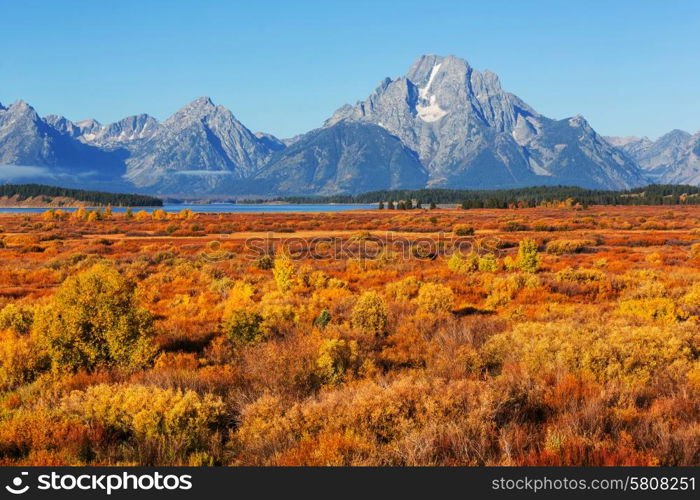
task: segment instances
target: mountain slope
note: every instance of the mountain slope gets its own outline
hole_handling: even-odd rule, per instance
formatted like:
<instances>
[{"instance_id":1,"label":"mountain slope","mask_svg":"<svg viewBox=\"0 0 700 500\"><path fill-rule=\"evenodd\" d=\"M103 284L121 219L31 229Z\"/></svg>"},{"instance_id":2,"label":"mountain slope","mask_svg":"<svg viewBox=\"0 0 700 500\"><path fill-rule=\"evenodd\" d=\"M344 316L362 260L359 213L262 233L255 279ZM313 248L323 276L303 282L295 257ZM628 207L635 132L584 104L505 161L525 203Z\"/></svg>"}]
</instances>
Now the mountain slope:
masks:
<instances>
[{"instance_id":1,"label":"mountain slope","mask_svg":"<svg viewBox=\"0 0 700 500\"><path fill-rule=\"evenodd\" d=\"M699 164L696 149L700 137L700 133L693 136L687 132L676 129L660 137L656 141L652 141L645 137L641 138L631 137L627 138L611 137L605 138L612 144L619 148L636 161L639 166L650 180L655 182L668 183L699 184L700 180L698 173Z\"/></svg>"},{"instance_id":2,"label":"mountain slope","mask_svg":"<svg viewBox=\"0 0 700 500\"><path fill-rule=\"evenodd\" d=\"M380 189L410 189L424 186L428 176L416 155L396 138L380 127L370 124L343 122L310 132L273 157L270 163L257 173L249 186L252 192L273 192L281 194L316 194L357 193Z\"/></svg>"},{"instance_id":3,"label":"mountain slope","mask_svg":"<svg viewBox=\"0 0 700 500\"><path fill-rule=\"evenodd\" d=\"M127 161L127 172L125 178L138 187L151 189L157 192L182 193L216 191L235 185L235 181L249 176L268 161L274 150L268 138L259 138L239 122L227 108L214 105L209 98L202 97L185 106L165 121L149 139L139 144Z\"/></svg>"},{"instance_id":4,"label":"mountain slope","mask_svg":"<svg viewBox=\"0 0 700 500\"><path fill-rule=\"evenodd\" d=\"M0 178L25 179L43 175L49 178L63 178L67 181L78 182L78 177L87 181L117 177L124 173L120 152L110 153L89 145L81 143L72 136L66 123L64 129L54 127L39 117L35 110L24 101L17 101L7 108L0 109L0 166Z\"/></svg>"},{"instance_id":5,"label":"mountain slope","mask_svg":"<svg viewBox=\"0 0 700 500\"><path fill-rule=\"evenodd\" d=\"M383 127L416 152L430 173L429 185L456 187L498 187L556 183L560 184L575 183L587 187L625 188L643 184L644 180L634 163L597 135L581 116L566 120L553 120L540 115L516 96L502 90L497 76L490 71L480 72L472 68L465 60L452 56L425 55L419 58L404 77L383 80L368 99L353 106L342 106L326 123L327 127L342 121L364 121Z\"/></svg>"}]
</instances>

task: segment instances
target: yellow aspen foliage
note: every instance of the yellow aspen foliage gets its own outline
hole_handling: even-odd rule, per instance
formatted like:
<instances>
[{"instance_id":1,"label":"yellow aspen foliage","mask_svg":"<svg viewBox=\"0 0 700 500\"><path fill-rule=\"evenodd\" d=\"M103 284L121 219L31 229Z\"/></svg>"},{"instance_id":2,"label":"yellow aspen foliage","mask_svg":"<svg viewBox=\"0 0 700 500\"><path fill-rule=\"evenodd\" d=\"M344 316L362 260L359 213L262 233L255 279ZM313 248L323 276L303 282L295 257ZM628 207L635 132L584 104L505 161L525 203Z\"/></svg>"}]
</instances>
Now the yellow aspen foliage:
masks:
<instances>
[{"instance_id":1,"label":"yellow aspen foliage","mask_svg":"<svg viewBox=\"0 0 700 500\"><path fill-rule=\"evenodd\" d=\"M0 332L0 390L11 390L20 385L32 382L38 374L47 368L47 360L35 340L34 336L26 335L19 335L10 331Z\"/></svg>"}]
</instances>

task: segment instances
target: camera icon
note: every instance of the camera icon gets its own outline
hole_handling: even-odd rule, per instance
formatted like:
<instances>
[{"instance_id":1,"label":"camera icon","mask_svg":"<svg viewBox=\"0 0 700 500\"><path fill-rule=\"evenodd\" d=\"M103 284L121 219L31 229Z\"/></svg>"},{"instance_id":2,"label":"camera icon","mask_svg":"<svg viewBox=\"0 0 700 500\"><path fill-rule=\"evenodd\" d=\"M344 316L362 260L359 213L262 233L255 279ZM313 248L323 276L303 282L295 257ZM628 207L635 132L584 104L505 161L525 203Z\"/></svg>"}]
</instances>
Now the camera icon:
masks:
<instances>
[{"instance_id":1,"label":"camera icon","mask_svg":"<svg viewBox=\"0 0 700 500\"><path fill-rule=\"evenodd\" d=\"M8 492L18 495L26 493L29 489L29 484L22 487L23 481L23 476L28 476L28 472L21 472L21 475L16 477L12 479L12 485L6 485L5 487Z\"/></svg>"}]
</instances>

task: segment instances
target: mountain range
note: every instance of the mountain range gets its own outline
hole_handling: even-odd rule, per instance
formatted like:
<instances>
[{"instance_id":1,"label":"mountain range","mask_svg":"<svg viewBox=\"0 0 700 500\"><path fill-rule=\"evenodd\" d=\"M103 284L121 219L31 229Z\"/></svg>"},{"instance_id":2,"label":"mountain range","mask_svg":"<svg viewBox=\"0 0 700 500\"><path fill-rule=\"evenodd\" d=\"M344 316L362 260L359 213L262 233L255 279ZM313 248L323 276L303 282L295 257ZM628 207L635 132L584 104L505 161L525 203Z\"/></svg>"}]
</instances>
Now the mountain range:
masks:
<instances>
[{"instance_id":1,"label":"mountain range","mask_svg":"<svg viewBox=\"0 0 700 500\"><path fill-rule=\"evenodd\" d=\"M32 181L63 185L192 197L212 195L326 195L388 189L410 189L426 187L472 188L505 188L538 185L569 185L606 189L626 189L654 182L700 184L700 136L676 130L658 139L601 137L581 115L560 120L544 117L512 93L502 89L498 76L488 70L480 72L458 57L426 55L415 61L404 77L383 79L366 100L341 107L319 128L291 139L279 139L268 133L250 131L229 110L205 97L198 98L162 122L144 113L105 126L93 119L75 122L54 114L42 117L23 100L6 107L0 104L0 182Z\"/></svg>"}]
</instances>

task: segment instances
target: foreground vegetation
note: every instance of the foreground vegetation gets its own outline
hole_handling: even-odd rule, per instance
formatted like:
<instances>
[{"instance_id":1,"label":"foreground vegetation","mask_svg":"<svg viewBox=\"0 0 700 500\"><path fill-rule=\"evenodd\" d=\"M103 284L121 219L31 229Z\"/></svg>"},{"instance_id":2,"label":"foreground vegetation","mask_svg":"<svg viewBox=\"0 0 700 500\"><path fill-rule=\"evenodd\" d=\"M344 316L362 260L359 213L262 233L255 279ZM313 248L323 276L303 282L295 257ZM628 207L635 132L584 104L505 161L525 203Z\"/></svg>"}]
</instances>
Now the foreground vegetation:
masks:
<instances>
[{"instance_id":1,"label":"foreground vegetation","mask_svg":"<svg viewBox=\"0 0 700 500\"><path fill-rule=\"evenodd\" d=\"M82 212L0 216L0 465L159 464L221 465L699 465L700 453L700 208L689 206L473 210L375 211L307 214L194 214ZM299 256L293 249L320 236L318 256ZM271 235L263 253L252 254L249 237ZM386 247L399 238L408 248ZM331 258L335 244L345 249Z\"/></svg>"}]
</instances>

